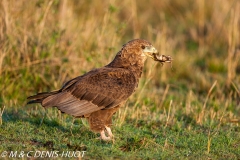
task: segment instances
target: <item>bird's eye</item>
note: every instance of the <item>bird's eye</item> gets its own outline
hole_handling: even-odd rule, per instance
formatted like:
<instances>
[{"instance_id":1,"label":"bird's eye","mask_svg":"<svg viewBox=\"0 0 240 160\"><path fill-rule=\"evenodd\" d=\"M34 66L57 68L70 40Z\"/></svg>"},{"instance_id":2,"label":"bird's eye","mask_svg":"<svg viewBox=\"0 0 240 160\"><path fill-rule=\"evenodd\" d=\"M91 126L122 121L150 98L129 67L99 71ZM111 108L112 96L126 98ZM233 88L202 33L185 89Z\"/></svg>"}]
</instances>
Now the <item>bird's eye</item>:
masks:
<instances>
[{"instance_id":1,"label":"bird's eye","mask_svg":"<svg viewBox=\"0 0 240 160\"><path fill-rule=\"evenodd\" d=\"M140 47L143 49L145 49L145 46L143 45Z\"/></svg>"}]
</instances>

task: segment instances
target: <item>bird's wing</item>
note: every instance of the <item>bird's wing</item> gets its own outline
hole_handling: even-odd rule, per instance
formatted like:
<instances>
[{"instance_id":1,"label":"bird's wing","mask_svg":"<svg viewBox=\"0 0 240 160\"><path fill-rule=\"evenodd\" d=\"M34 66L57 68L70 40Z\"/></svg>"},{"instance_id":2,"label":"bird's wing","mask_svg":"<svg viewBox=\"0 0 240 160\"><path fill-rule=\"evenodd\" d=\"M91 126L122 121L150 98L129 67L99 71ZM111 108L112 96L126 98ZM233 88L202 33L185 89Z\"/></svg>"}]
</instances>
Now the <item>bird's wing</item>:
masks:
<instances>
[{"instance_id":1,"label":"bird's wing","mask_svg":"<svg viewBox=\"0 0 240 160\"><path fill-rule=\"evenodd\" d=\"M120 68L112 68L104 67L99 69L91 71L84 75L74 79L66 83L60 91L62 91L58 93L50 96L46 98L42 101L42 105L46 107L55 106L61 111L77 117L94 112L95 111L105 108L109 108L114 107L118 105L122 102L126 100L133 92L136 87L136 80L133 74L128 70Z\"/></svg>"}]
</instances>

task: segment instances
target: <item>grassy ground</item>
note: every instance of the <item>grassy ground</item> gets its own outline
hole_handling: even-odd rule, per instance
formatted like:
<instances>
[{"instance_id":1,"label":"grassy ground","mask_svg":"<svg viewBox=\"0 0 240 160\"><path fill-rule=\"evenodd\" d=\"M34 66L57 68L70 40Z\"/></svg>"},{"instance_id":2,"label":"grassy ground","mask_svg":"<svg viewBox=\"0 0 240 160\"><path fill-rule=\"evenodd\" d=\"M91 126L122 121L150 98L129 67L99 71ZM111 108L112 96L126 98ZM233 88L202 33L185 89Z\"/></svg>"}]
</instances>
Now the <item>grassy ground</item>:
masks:
<instances>
[{"instance_id":1,"label":"grassy ground","mask_svg":"<svg viewBox=\"0 0 240 160\"><path fill-rule=\"evenodd\" d=\"M239 63L240 55L240 0L219 1L215 0L209 1L198 0L185 2L176 0L166 1L148 0L132 1L125 0L119 1L78 1L56 0L44 1L40 0L32 1L15 1L1 0L0 5L0 124L0 157L5 150L9 154L13 151L86 151L84 158L89 159L133 159L240 159L240 88L240 67ZM174 58L173 69L168 65L162 66L151 60L147 60L138 90L130 98L114 117L113 133L116 135L113 143L102 142L97 139L98 135L89 131L86 122L60 113L54 108L45 110L37 105L26 106L26 97L38 92L54 90L60 88L63 83L94 68L100 67L109 63L123 44L134 38L143 38L151 42L162 54L169 55Z\"/></svg>"}]
</instances>

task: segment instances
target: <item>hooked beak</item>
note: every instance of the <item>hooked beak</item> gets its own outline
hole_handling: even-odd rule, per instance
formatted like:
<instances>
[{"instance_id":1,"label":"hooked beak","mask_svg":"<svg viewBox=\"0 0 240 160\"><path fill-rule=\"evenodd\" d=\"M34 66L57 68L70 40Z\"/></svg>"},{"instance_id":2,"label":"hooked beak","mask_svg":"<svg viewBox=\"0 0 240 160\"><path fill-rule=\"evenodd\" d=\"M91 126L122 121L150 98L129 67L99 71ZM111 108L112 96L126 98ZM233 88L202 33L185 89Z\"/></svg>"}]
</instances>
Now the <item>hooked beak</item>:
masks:
<instances>
[{"instance_id":1,"label":"hooked beak","mask_svg":"<svg viewBox=\"0 0 240 160\"><path fill-rule=\"evenodd\" d=\"M153 46L146 46L143 50L144 54L149 57L153 59L154 59L154 54L158 54L157 48L156 50Z\"/></svg>"}]
</instances>

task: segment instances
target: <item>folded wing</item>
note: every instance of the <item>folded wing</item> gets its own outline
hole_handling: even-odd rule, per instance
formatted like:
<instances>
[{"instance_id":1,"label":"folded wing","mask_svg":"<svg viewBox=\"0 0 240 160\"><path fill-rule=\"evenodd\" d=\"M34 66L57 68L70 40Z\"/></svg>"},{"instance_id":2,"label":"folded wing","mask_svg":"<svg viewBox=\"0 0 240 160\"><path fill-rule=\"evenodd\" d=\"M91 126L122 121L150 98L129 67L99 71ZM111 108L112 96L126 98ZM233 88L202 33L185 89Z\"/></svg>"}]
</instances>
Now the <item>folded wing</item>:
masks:
<instances>
[{"instance_id":1,"label":"folded wing","mask_svg":"<svg viewBox=\"0 0 240 160\"><path fill-rule=\"evenodd\" d=\"M38 98L38 102L42 103L43 107L49 107L54 106L63 112L72 115L76 117L80 117L84 115L88 114L101 109L105 109L114 107L118 105L127 99L133 92L136 87L136 81L134 75L129 71L124 69L118 68L107 68L106 67L95 70L89 72L83 76L78 77L68 82L63 86L61 90L51 95L48 94L47 96L40 100Z\"/></svg>"}]
</instances>

